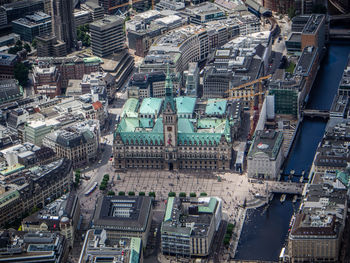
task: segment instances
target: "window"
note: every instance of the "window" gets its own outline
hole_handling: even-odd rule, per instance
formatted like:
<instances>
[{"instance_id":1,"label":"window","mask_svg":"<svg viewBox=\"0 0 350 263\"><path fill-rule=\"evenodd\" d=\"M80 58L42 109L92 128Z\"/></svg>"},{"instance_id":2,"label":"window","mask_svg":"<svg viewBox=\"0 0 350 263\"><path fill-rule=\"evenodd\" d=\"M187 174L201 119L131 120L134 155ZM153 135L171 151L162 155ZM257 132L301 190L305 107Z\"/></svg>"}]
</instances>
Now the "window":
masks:
<instances>
[{"instance_id":1,"label":"window","mask_svg":"<svg viewBox=\"0 0 350 263\"><path fill-rule=\"evenodd\" d=\"M170 132L172 131L172 127L167 127L167 131Z\"/></svg>"}]
</instances>

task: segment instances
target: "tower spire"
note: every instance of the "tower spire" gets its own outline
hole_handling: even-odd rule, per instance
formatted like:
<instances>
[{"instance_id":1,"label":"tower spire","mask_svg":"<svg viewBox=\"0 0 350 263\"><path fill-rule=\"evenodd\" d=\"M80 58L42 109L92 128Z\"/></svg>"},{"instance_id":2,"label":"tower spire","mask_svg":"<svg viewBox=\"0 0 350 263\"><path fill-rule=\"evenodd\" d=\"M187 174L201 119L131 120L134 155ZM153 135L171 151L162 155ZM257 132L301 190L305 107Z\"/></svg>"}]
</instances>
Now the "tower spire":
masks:
<instances>
[{"instance_id":1,"label":"tower spire","mask_svg":"<svg viewBox=\"0 0 350 263\"><path fill-rule=\"evenodd\" d=\"M173 95L173 84L170 75L169 66L169 62L167 65L167 72L165 82L165 99L164 108L167 108L167 106L169 103L171 108L174 112L175 111L175 107Z\"/></svg>"}]
</instances>

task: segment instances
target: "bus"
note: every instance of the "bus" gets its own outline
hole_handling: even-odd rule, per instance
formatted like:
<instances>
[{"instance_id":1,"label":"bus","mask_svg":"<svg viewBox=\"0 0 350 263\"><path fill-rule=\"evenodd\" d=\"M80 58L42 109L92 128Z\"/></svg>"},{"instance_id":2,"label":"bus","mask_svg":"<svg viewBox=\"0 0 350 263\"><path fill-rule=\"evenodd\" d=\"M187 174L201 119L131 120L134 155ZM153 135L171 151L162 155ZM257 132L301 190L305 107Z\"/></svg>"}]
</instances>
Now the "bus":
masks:
<instances>
[{"instance_id":1,"label":"bus","mask_svg":"<svg viewBox=\"0 0 350 263\"><path fill-rule=\"evenodd\" d=\"M97 186L97 182L95 182L91 188L85 193L85 196L89 196L96 188Z\"/></svg>"}]
</instances>

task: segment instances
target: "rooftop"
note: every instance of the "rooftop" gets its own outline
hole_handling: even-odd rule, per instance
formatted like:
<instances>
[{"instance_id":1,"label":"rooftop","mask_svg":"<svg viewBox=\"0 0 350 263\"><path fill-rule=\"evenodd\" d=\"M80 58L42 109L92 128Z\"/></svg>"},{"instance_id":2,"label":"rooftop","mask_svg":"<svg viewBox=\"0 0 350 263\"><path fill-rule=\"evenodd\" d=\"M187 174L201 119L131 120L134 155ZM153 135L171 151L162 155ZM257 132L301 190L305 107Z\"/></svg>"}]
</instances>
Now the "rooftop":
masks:
<instances>
[{"instance_id":1,"label":"rooftop","mask_svg":"<svg viewBox=\"0 0 350 263\"><path fill-rule=\"evenodd\" d=\"M91 23L90 24L90 28L94 30L106 30L111 28L117 25L123 24L124 22L124 21L121 17L117 16L113 16L107 15L109 16L105 16L104 18Z\"/></svg>"},{"instance_id":2,"label":"rooftop","mask_svg":"<svg viewBox=\"0 0 350 263\"><path fill-rule=\"evenodd\" d=\"M148 220L152 220L149 217L151 209L151 197L143 196L132 197L128 196L103 196L98 199L94 213L93 220L93 227L97 229L106 229L120 231L128 231L145 232L146 230Z\"/></svg>"},{"instance_id":3,"label":"rooftop","mask_svg":"<svg viewBox=\"0 0 350 263\"><path fill-rule=\"evenodd\" d=\"M283 136L282 132L278 132L270 130L265 131L261 130L257 130L255 134L255 137L251 146L248 153L248 157L250 158L254 158L254 155L261 153L267 154L270 159L275 160L282 147L283 137Z\"/></svg>"},{"instance_id":4,"label":"rooftop","mask_svg":"<svg viewBox=\"0 0 350 263\"><path fill-rule=\"evenodd\" d=\"M313 34L317 31L321 24L325 19L325 15L321 14L312 14L308 20L308 21L304 28L302 32L304 34Z\"/></svg>"},{"instance_id":5,"label":"rooftop","mask_svg":"<svg viewBox=\"0 0 350 263\"><path fill-rule=\"evenodd\" d=\"M294 71L294 74L306 76L310 73L312 67L317 56L318 49L313 46L307 46L309 47L305 47L299 59Z\"/></svg>"}]
</instances>

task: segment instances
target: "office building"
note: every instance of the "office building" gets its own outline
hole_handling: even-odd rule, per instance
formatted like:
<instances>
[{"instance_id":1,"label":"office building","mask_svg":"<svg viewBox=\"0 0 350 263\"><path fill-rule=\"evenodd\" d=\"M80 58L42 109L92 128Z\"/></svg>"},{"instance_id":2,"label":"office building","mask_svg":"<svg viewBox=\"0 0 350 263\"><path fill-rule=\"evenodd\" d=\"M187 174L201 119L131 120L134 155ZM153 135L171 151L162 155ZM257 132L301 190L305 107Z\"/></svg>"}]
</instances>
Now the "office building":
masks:
<instances>
[{"instance_id":1,"label":"office building","mask_svg":"<svg viewBox=\"0 0 350 263\"><path fill-rule=\"evenodd\" d=\"M53 0L52 3L53 33L59 41L64 42L66 46L67 53L70 53L72 49L76 47L76 28L74 22L74 17L73 12L74 8L73 4L73 0Z\"/></svg>"},{"instance_id":2,"label":"office building","mask_svg":"<svg viewBox=\"0 0 350 263\"><path fill-rule=\"evenodd\" d=\"M303 49L308 46L313 46L318 49L319 54L322 50L323 51L325 44L326 24L326 19L325 15L321 14L313 14L311 15L310 15L308 20L306 24L303 29L301 36L301 50L305 50Z\"/></svg>"},{"instance_id":3,"label":"office building","mask_svg":"<svg viewBox=\"0 0 350 263\"><path fill-rule=\"evenodd\" d=\"M22 18L12 21L12 31L17 34L21 36L21 40L29 42L32 42L36 36L51 34L52 26L51 21L51 17L48 15L42 12L37 12L33 14L25 16L26 17Z\"/></svg>"},{"instance_id":4,"label":"office building","mask_svg":"<svg viewBox=\"0 0 350 263\"><path fill-rule=\"evenodd\" d=\"M103 7L104 11L105 14L109 14L110 15L118 13L118 9L120 11L127 11L129 3L128 1L124 0L98 0L98 4L102 7Z\"/></svg>"},{"instance_id":5,"label":"office building","mask_svg":"<svg viewBox=\"0 0 350 263\"><path fill-rule=\"evenodd\" d=\"M0 6L0 26L8 24L15 20L27 16L25 15L30 15L37 11L44 11L44 1L42 0L25 0L21 1L18 1L6 4Z\"/></svg>"},{"instance_id":6,"label":"office building","mask_svg":"<svg viewBox=\"0 0 350 263\"><path fill-rule=\"evenodd\" d=\"M0 47L6 46L10 46L15 44L19 39L20 41L20 37L19 35L14 33L10 33L10 34L3 36L0 37Z\"/></svg>"},{"instance_id":7,"label":"office building","mask_svg":"<svg viewBox=\"0 0 350 263\"><path fill-rule=\"evenodd\" d=\"M17 62L19 62L19 57L16 55L9 54L5 53L0 53L0 80L5 79L14 79L14 69Z\"/></svg>"},{"instance_id":8,"label":"office building","mask_svg":"<svg viewBox=\"0 0 350 263\"><path fill-rule=\"evenodd\" d=\"M191 23L200 25L215 20L226 19L225 12L216 5L214 3L208 2L204 2L197 5L190 6L185 9L184 13L188 15Z\"/></svg>"},{"instance_id":9,"label":"office building","mask_svg":"<svg viewBox=\"0 0 350 263\"><path fill-rule=\"evenodd\" d=\"M256 131L254 139L248 153L248 177L253 178L271 180L279 180L280 176L280 169L283 162L284 155L282 146L283 140L283 136L282 132L278 132L269 130L265 131L261 130Z\"/></svg>"},{"instance_id":10,"label":"office building","mask_svg":"<svg viewBox=\"0 0 350 263\"><path fill-rule=\"evenodd\" d=\"M143 263L143 257L142 242L140 238L134 237L122 237L113 241L108 239L106 230L95 229L91 229L87 231L85 239L80 256L79 263L84 263L90 260L94 262L106 261L122 263Z\"/></svg>"},{"instance_id":11,"label":"office building","mask_svg":"<svg viewBox=\"0 0 350 263\"><path fill-rule=\"evenodd\" d=\"M43 121L28 121L24 129L25 130L24 139L27 142L33 143L34 144L40 146L42 145L42 141L45 136L52 131L53 127L49 125Z\"/></svg>"},{"instance_id":12,"label":"office building","mask_svg":"<svg viewBox=\"0 0 350 263\"><path fill-rule=\"evenodd\" d=\"M174 99L171 80L168 73L166 80L165 89L165 99L149 98L144 99L140 105L138 99L131 98L125 104L121 116L122 118L116 129L114 140L114 162L116 169L144 168L151 168L171 170L184 169L197 169L226 170L230 169L232 157L232 149L231 144L240 125L242 106L239 101L218 101L214 99L202 102L190 97L178 97Z\"/></svg>"},{"instance_id":13,"label":"office building","mask_svg":"<svg viewBox=\"0 0 350 263\"><path fill-rule=\"evenodd\" d=\"M34 90L36 94L39 94L46 95L51 98L53 98L61 94L62 80L61 74L60 74L56 66L52 66L50 67L44 68L34 67L32 76L34 86Z\"/></svg>"},{"instance_id":14,"label":"office building","mask_svg":"<svg viewBox=\"0 0 350 263\"><path fill-rule=\"evenodd\" d=\"M1 239L0 248L0 262L13 263L23 262L24 263L36 262L59 263L67 262L69 250L68 249L67 243L64 237L58 234L52 233L48 233L43 231L35 233L30 233L19 231L17 231L13 230L2 230L0 233L0 241Z\"/></svg>"},{"instance_id":15,"label":"office building","mask_svg":"<svg viewBox=\"0 0 350 263\"><path fill-rule=\"evenodd\" d=\"M92 0L93 1L86 1L86 2L81 4L81 9L89 12L91 17L91 21L95 21L103 18L104 16L104 11L103 7L102 7L97 3Z\"/></svg>"},{"instance_id":16,"label":"office building","mask_svg":"<svg viewBox=\"0 0 350 263\"><path fill-rule=\"evenodd\" d=\"M222 200L216 197L190 198L186 198L168 197L165 215L161 228L161 249L163 254L168 255L173 255L179 257L199 257L208 256L211 251L211 248L215 233L219 228L222 218Z\"/></svg>"},{"instance_id":17,"label":"office building","mask_svg":"<svg viewBox=\"0 0 350 263\"><path fill-rule=\"evenodd\" d=\"M124 21L121 17L115 16L107 16L100 20L94 22L90 24L91 41L92 51L94 55L101 57L105 57L121 51L125 48L125 34L123 28Z\"/></svg>"},{"instance_id":18,"label":"office building","mask_svg":"<svg viewBox=\"0 0 350 263\"><path fill-rule=\"evenodd\" d=\"M77 28L83 25L90 24L88 23L92 22L92 17L90 11L82 10L77 10L73 12L74 18L74 24L76 28Z\"/></svg>"},{"instance_id":19,"label":"office building","mask_svg":"<svg viewBox=\"0 0 350 263\"><path fill-rule=\"evenodd\" d=\"M38 36L36 37L37 41L37 53L38 57L62 57L67 55L67 50L66 43L59 40L57 40L57 37L51 34L52 35L46 35Z\"/></svg>"},{"instance_id":20,"label":"office building","mask_svg":"<svg viewBox=\"0 0 350 263\"><path fill-rule=\"evenodd\" d=\"M51 148L55 152L58 157L64 157L72 161L72 165L74 169L87 165L97 159L100 148L100 130L99 121L90 119L83 122L79 122L66 128L60 129L46 135L42 142L44 146Z\"/></svg>"},{"instance_id":21,"label":"office building","mask_svg":"<svg viewBox=\"0 0 350 263\"><path fill-rule=\"evenodd\" d=\"M89 93L91 93L91 89L93 89L93 87L104 87L107 93L108 99L112 100L114 98L116 91L115 79L114 78L110 73L103 72L92 72L92 73L84 75L80 84L81 88L82 94Z\"/></svg>"},{"instance_id":22,"label":"office building","mask_svg":"<svg viewBox=\"0 0 350 263\"><path fill-rule=\"evenodd\" d=\"M198 96L199 76L199 68L197 63L189 63L189 66L187 71L185 72L184 76L186 81L185 86L185 95L188 96L196 97Z\"/></svg>"},{"instance_id":23,"label":"office building","mask_svg":"<svg viewBox=\"0 0 350 263\"><path fill-rule=\"evenodd\" d=\"M343 72L343 73L338 89L338 95L343 96L349 96L350 98L350 57L349 55L346 66Z\"/></svg>"},{"instance_id":24,"label":"office building","mask_svg":"<svg viewBox=\"0 0 350 263\"><path fill-rule=\"evenodd\" d=\"M92 228L99 230L106 230L107 238L113 242L123 237L134 238L140 238L142 242L142 246L146 247L148 235L149 234L152 218L152 198L145 196L102 196L98 198L92 220Z\"/></svg>"},{"instance_id":25,"label":"office building","mask_svg":"<svg viewBox=\"0 0 350 263\"><path fill-rule=\"evenodd\" d=\"M76 192L72 191L72 192L65 194L51 203L47 205L39 211L23 219L21 223L22 229L23 231L30 232L34 233L43 231L52 233L54 232L64 236L67 241L69 246L72 248L73 246L77 229L80 220L80 205L78 197Z\"/></svg>"},{"instance_id":26,"label":"office building","mask_svg":"<svg viewBox=\"0 0 350 263\"><path fill-rule=\"evenodd\" d=\"M52 162L46 165L36 166L36 169L21 169L20 166L9 167L8 169L1 171L0 175L1 179L5 184L0 186L0 226L9 226L24 215L30 212L34 207L41 208L62 195L70 191L73 175L71 162L67 159L60 159L60 160Z\"/></svg>"}]
</instances>

